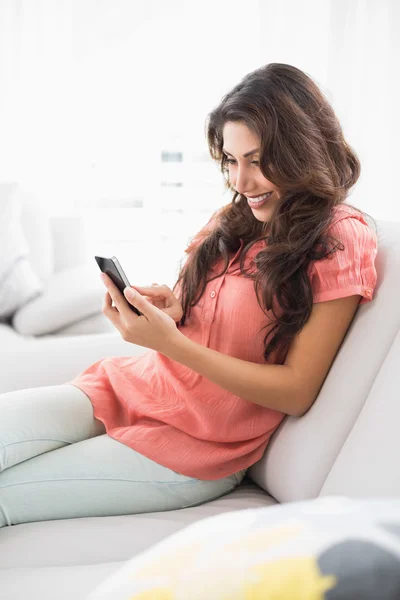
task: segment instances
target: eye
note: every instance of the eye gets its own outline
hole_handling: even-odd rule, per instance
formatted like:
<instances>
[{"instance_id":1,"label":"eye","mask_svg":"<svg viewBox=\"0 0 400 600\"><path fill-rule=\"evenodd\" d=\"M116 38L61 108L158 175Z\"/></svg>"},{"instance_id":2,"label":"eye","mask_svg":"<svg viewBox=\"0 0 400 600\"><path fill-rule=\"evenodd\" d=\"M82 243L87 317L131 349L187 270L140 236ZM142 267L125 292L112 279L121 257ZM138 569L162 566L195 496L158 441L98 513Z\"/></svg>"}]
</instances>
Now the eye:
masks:
<instances>
[{"instance_id":1,"label":"eye","mask_svg":"<svg viewBox=\"0 0 400 600\"><path fill-rule=\"evenodd\" d=\"M228 164L232 164L236 163L236 160L227 158L226 156L225 158L225 162ZM259 166L259 161L251 161L253 165L254 164L258 166Z\"/></svg>"}]
</instances>

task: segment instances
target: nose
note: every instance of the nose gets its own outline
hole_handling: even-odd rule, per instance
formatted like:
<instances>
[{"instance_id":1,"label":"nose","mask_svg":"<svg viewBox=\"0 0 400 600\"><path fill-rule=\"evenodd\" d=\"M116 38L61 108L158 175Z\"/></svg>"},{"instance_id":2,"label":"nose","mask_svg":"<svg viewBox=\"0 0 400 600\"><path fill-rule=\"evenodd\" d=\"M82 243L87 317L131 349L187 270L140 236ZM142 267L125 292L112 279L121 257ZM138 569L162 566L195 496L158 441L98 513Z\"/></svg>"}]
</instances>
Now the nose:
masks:
<instances>
[{"instance_id":1,"label":"nose","mask_svg":"<svg viewBox=\"0 0 400 600\"><path fill-rule=\"evenodd\" d=\"M250 186L249 185L249 179L248 170L247 173L245 168L240 169L238 166L236 180L232 182L236 190L241 194L245 195L244 192L248 189L252 187Z\"/></svg>"}]
</instances>

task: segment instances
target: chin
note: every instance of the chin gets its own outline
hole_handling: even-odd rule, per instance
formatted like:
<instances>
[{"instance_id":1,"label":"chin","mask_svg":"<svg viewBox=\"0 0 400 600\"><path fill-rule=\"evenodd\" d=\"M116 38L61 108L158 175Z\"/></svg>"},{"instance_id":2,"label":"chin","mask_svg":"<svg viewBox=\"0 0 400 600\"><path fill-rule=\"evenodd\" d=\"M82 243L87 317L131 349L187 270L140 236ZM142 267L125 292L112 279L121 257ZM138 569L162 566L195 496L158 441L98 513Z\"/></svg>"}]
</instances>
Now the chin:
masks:
<instances>
[{"instance_id":1,"label":"chin","mask_svg":"<svg viewBox=\"0 0 400 600\"><path fill-rule=\"evenodd\" d=\"M272 212L269 207L265 210L261 209L259 210L255 209L251 209L254 216L258 221L262 222L266 222L270 220L272 215Z\"/></svg>"}]
</instances>

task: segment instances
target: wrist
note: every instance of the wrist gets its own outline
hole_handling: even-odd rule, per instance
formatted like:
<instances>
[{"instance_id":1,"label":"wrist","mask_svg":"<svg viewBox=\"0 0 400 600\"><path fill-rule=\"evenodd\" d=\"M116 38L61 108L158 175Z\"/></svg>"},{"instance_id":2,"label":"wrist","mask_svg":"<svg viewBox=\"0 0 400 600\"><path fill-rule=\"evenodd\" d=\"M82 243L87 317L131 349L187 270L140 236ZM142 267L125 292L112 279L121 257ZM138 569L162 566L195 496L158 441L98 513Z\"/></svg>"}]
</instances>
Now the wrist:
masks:
<instances>
[{"instance_id":1,"label":"wrist","mask_svg":"<svg viewBox=\"0 0 400 600\"><path fill-rule=\"evenodd\" d=\"M174 360L178 360L184 350L186 346L190 341L177 327L176 330L169 340L165 350L161 351L165 356Z\"/></svg>"}]
</instances>

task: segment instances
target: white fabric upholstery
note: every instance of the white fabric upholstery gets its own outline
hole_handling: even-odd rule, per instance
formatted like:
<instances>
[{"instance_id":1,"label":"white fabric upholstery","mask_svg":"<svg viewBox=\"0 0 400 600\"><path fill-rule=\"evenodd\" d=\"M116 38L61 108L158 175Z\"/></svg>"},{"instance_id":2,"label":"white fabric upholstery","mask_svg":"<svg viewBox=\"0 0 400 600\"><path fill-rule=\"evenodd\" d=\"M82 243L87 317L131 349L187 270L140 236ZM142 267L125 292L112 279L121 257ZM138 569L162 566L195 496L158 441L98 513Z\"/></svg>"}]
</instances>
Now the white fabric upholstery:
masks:
<instances>
[{"instance_id":1,"label":"white fabric upholstery","mask_svg":"<svg viewBox=\"0 0 400 600\"><path fill-rule=\"evenodd\" d=\"M320 495L328 495L340 490L353 497L400 496L400 472L399 468L400 446L399 426L400 418L400 331L398 331L378 373L357 420L340 450L321 489Z\"/></svg>"},{"instance_id":2,"label":"white fabric upholstery","mask_svg":"<svg viewBox=\"0 0 400 600\"><path fill-rule=\"evenodd\" d=\"M145 514L74 519L28 523L0 529L0 553L1 559L0 582L3 569L15 568L72 566L82 564L117 562L126 560L167 536L196 521L223 512L229 512L243 508L254 508L276 504L275 500L270 497L246 477L239 487L229 494L218 499L193 508ZM77 539L79 539L79 553L77 553ZM1 550L6 548L7 552L1 555Z\"/></svg>"},{"instance_id":3,"label":"white fabric upholstery","mask_svg":"<svg viewBox=\"0 0 400 600\"><path fill-rule=\"evenodd\" d=\"M117 331L107 333L72 336L59 336L50 335L37 338L30 336L23 337L15 333L12 329L0 324L0 340L5 340L0 345L0 393L27 388L54 385L68 381L91 364L107 356L134 356L145 352L146 348L125 342Z\"/></svg>"},{"instance_id":4,"label":"white fabric upholstery","mask_svg":"<svg viewBox=\"0 0 400 600\"><path fill-rule=\"evenodd\" d=\"M102 306L105 290L99 276L98 267L89 252L84 221L80 215L51 216L48 210L38 198L16 183L0 184L0 321L18 334L24 342L30 337L47 335L64 336L116 331L102 313ZM0 345L6 332L3 326L0 330Z\"/></svg>"},{"instance_id":5,"label":"white fabric upholstery","mask_svg":"<svg viewBox=\"0 0 400 600\"><path fill-rule=\"evenodd\" d=\"M378 223L379 249L376 263L378 279L373 301L360 307L313 406L301 419L286 417L275 434L262 459L249 470L250 477L280 502L296 501L318 496L336 460L372 393L374 382L382 381L381 370L393 364L384 381L386 388L381 390L375 401L386 399L389 405L387 419L393 418L397 410L395 399L398 394L396 383L398 377L394 361L386 363L396 351L391 348L400 328L400 305L398 299L400 288L400 224L382 222ZM390 464L385 467L382 463L375 473L370 473L370 477L384 477L393 494L400 495L400 479L393 478L392 455L381 449ZM333 478L326 489L331 494L351 494L355 489L349 478L341 478L336 475L337 486L333 486ZM374 449L376 432L370 431L370 445ZM400 352L397 348L397 361L400 362ZM382 486L377 485L374 490L378 493ZM382 468L386 470L385 475L378 471ZM373 488L366 485L365 490Z\"/></svg>"},{"instance_id":6,"label":"white fabric upholstery","mask_svg":"<svg viewBox=\"0 0 400 600\"><path fill-rule=\"evenodd\" d=\"M22 600L21 593L21 584L27 591L29 600L55 600L54 591L58 600L84 600L97 585L124 565L126 561L119 563L107 563L76 565L69 567L56 567L22 568L8 569L1 572L0 587L2 600Z\"/></svg>"},{"instance_id":7,"label":"white fabric upholstery","mask_svg":"<svg viewBox=\"0 0 400 600\"><path fill-rule=\"evenodd\" d=\"M28 259L22 256L14 260L8 271L0 281L0 317L1 321L6 321L13 317L16 313L29 303L42 294L44 287L32 269Z\"/></svg>"},{"instance_id":8,"label":"white fabric upholstery","mask_svg":"<svg viewBox=\"0 0 400 600\"><path fill-rule=\"evenodd\" d=\"M18 185L15 194L21 204L21 223L29 248L29 258L33 269L43 283L51 276L54 271L54 249L50 218L49 212L40 200L32 195L29 191Z\"/></svg>"},{"instance_id":9,"label":"white fabric upholstery","mask_svg":"<svg viewBox=\"0 0 400 600\"><path fill-rule=\"evenodd\" d=\"M54 590L57 590L57 600L84 600L92 589L123 565L129 559L169 535L196 521L224 512L272 505L277 503L246 477L240 486L228 495L206 504L188 509L149 514L50 521L18 525L0 530L0 597L5 600L20 600L22 593L28 593L29 600L54 600Z\"/></svg>"},{"instance_id":10,"label":"white fabric upholstery","mask_svg":"<svg viewBox=\"0 0 400 600\"><path fill-rule=\"evenodd\" d=\"M22 335L32 335L36 336L48 334L77 323L83 319L101 313L103 299L105 292L104 285L100 279L94 259L92 264L86 264L64 270L51 276L47 281L41 295L19 310L14 316L12 323L16 331ZM106 326L103 331L115 330L102 314Z\"/></svg>"},{"instance_id":11,"label":"white fabric upholstery","mask_svg":"<svg viewBox=\"0 0 400 600\"><path fill-rule=\"evenodd\" d=\"M84 219L78 215L65 215L63 216L52 216L50 220L51 225L52 245L54 253L53 257L54 263L54 273L59 273L73 267L90 262L94 262L95 267L94 257L89 256L88 243Z\"/></svg>"},{"instance_id":12,"label":"white fabric upholstery","mask_svg":"<svg viewBox=\"0 0 400 600\"><path fill-rule=\"evenodd\" d=\"M98 313L88 316L80 320L59 329L55 332L57 336L72 336L92 334L102 333L115 332L115 327L111 324L109 320L105 319L103 314L98 312Z\"/></svg>"},{"instance_id":13,"label":"white fabric upholstery","mask_svg":"<svg viewBox=\"0 0 400 600\"><path fill-rule=\"evenodd\" d=\"M7 184L0 184L0 236L1 241L0 248L0 280L8 273L15 260L22 256L26 256L29 252L29 248L20 223L21 207L19 200L15 195L16 184L9 183Z\"/></svg>"},{"instance_id":14,"label":"white fabric upholstery","mask_svg":"<svg viewBox=\"0 0 400 600\"><path fill-rule=\"evenodd\" d=\"M29 247L21 225L21 203L17 191L17 184L11 183L7 184L0 184L0 303L0 319L4 321L10 318L18 309L42 292L43 286L39 278L32 268L29 258Z\"/></svg>"}]
</instances>

